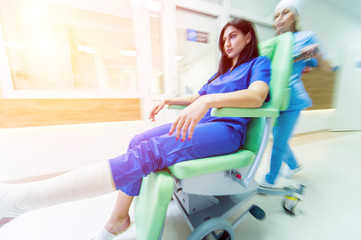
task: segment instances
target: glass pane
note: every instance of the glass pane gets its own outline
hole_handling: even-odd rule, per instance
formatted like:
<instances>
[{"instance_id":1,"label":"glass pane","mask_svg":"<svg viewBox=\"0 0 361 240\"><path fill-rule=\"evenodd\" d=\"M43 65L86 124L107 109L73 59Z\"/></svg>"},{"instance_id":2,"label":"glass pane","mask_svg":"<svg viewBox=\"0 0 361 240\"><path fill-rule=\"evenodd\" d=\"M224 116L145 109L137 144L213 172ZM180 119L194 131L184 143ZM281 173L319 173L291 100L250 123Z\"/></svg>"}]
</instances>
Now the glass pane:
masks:
<instances>
[{"instance_id":1,"label":"glass pane","mask_svg":"<svg viewBox=\"0 0 361 240\"><path fill-rule=\"evenodd\" d=\"M193 94L197 92L218 69L218 41L217 20L216 18L188 11L181 9L177 9L177 57L179 84L179 90L181 95L186 94Z\"/></svg>"},{"instance_id":2,"label":"glass pane","mask_svg":"<svg viewBox=\"0 0 361 240\"><path fill-rule=\"evenodd\" d=\"M154 93L164 93L164 85L163 70L162 72L163 66L162 62L161 37L161 26L160 17L158 15L154 14L150 18L151 31L151 35L152 57L152 77L151 92Z\"/></svg>"},{"instance_id":3,"label":"glass pane","mask_svg":"<svg viewBox=\"0 0 361 240\"><path fill-rule=\"evenodd\" d=\"M38 1L14 0L3 0L0 5L0 20L2 27L7 54L9 60L14 89L19 90L29 89L36 90L69 90L73 89L84 90L104 90L137 91L138 87L136 63L135 45L132 22L129 15L130 11L129 1L122 1L122 10L129 9L118 16L63 6L48 4Z\"/></svg>"}]
</instances>

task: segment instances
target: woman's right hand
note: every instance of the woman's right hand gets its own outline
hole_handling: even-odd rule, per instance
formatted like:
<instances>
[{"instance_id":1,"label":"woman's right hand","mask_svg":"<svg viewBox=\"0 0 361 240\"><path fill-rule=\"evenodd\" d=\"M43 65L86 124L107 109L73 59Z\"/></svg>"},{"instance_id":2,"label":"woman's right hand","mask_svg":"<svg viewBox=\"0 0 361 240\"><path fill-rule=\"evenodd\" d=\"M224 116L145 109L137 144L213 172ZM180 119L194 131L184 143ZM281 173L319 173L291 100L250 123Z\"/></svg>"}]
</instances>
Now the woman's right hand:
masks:
<instances>
[{"instance_id":1,"label":"woman's right hand","mask_svg":"<svg viewBox=\"0 0 361 240\"><path fill-rule=\"evenodd\" d=\"M150 113L149 118L147 119L150 119L153 123L155 120L155 115L158 114L159 111L163 109L166 104L165 100L162 100L161 102L154 106Z\"/></svg>"}]
</instances>

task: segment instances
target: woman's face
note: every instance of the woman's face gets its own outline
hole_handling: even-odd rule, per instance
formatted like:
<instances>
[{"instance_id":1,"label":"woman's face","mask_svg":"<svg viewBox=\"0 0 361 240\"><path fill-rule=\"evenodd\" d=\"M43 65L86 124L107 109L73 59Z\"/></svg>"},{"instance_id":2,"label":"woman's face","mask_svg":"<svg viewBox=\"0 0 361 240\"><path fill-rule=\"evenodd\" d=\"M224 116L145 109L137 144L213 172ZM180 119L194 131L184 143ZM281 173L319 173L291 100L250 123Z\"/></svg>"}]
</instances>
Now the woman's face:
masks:
<instances>
[{"instance_id":1,"label":"woman's face","mask_svg":"<svg viewBox=\"0 0 361 240\"><path fill-rule=\"evenodd\" d=\"M251 35L252 34L248 33L245 35L239 30L233 26L228 26L224 32L223 36L224 46L224 51L227 55L229 58L233 60L233 65L236 63L240 54L245 47L251 40Z\"/></svg>"},{"instance_id":2,"label":"woman's face","mask_svg":"<svg viewBox=\"0 0 361 240\"><path fill-rule=\"evenodd\" d=\"M274 28L275 28L278 34L280 34L291 31L292 32L296 31L295 30L295 25L296 19L292 11L287 8L281 8L275 12L273 24L274 24Z\"/></svg>"}]
</instances>

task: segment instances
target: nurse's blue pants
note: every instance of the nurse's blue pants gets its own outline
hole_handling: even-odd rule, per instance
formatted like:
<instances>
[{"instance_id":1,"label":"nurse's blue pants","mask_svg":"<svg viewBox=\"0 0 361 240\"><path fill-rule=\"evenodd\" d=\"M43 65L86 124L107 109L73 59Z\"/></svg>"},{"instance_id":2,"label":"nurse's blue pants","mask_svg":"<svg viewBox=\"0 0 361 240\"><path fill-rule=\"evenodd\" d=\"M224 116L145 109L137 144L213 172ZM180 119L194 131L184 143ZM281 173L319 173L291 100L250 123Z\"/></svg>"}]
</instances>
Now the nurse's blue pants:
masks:
<instances>
[{"instance_id":1,"label":"nurse's blue pants","mask_svg":"<svg viewBox=\"0 0 361 240\"><path fill-rule=\"evenodd\" d=\"M117 190L120 190L130 196L138 196L142 178L155 171L161 169L166 168L179 162L212 156L231 153L239 149L242 142L242 136L241 132L232 128L221 122L209 122L197 124L192 139L181 142L180 140L176 141L175 134L169 135L171 124L167 124L157 127L135 136L131 141L128 149L126 153L115 158L109 160L114 183Z\"/></svg>"},{"instance_id":2,"label":"nurse's blue pants","mask_svg":"<svg viewBox=\"0 0 361 240\"><path fill-rule=\"evenodd\" d=\"M274 184L279 173L283 161L288 165L291 170L297 168L298 164L296 160L288 143L298 119L300 114L300 110L294 110L292 111L285 111L281 112L276 124L273 130L273 146L270 164L270 172L266 176L266 181L272 184Z\"/></svg>"}]
</instances>

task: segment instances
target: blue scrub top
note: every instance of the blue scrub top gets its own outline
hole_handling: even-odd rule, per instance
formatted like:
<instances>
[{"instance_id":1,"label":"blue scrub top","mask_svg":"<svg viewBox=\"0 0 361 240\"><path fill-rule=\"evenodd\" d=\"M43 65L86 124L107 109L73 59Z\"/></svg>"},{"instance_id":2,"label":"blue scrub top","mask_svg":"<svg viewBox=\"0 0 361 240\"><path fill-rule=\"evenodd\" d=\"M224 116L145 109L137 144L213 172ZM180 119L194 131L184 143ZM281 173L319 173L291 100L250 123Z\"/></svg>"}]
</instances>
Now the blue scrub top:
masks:
<instances>
[{"instance_id":1,"label":"blue scrub top","mask_svg":"<svg viewBox=\"0 0 361 240\"><path fill-rule=\"evenodd\" d=\"M305 59L293 63L293 71L291 76L289 85L291 90L290 102L289 105L288 110L299 110L307 108L312 106L312 101L304 87L303 83L301 79L304 68L308 66L310 67L314 67L318 65L318 61L314 58L309 60ZM299 32L295 32L293 35L294 39L293 55L299 54L303 48L309 45L314 44L319 44L319 49L321 56L325 59L329 58L329 56L325 49L314 32L310 31L303 31Z\"/></svg>"},{"instance_id":2,"label":"blue scrub top","mask_svg":"<svg viewBox=\"0 0 361 240\"><path fill-rule=\"evenodd\" d=\"M248 89L249 85L256 81L263 81L269 84L270 80L271 62L269 58L263 56L259 56L235 68L230 72L228 71L222 75L218 77L209 84L208 83L216 74L197 92L201 95L216 93L224 93L236 91L246 89ZM244 135L246 128L247 124L250 120L249 118L233 117L215 117L210 115L211 108L201 120L200 123L215 121L220 121L233 128L236 130L240 130Z\"/></svg>"}]
</instances>

